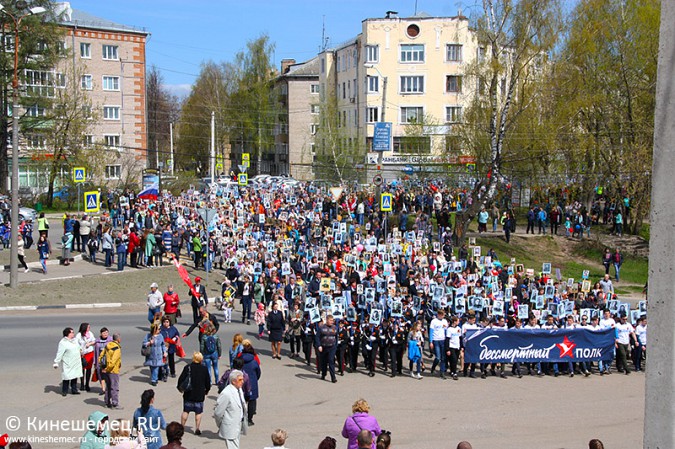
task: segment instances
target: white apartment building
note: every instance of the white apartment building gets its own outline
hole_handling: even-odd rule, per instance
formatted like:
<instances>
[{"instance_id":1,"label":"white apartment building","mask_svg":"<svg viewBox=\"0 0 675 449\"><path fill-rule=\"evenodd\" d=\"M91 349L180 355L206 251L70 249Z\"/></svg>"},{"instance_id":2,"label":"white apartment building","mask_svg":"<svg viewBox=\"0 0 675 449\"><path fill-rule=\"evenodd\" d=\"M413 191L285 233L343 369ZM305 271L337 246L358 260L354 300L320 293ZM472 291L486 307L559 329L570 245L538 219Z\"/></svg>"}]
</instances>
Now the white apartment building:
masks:
<instances>
[{"instance_id":1,"label":"white apartment building","mask_svg":"<svg viewBox=\"0 0 675 449\"><path fill-rule=\"evenodd\" d=\"M352 154L353 166L365 173L369 183L377 168L377 153L370 152L375 122L392 122L392 140L390 150L383 153L381 172L385 178L395 178L411 168L416 170L437 171L449 164L469 163L470 158L460 158L462 148L452 148L452 125L461 121L463 111L478 87L465 78L465 68L480 56L475 34L470 28L467 17L432 17L423 14L409 18L389 17L363 20L361 33L354 39L319 54L319 88L323 103L333 96L336 101L337 125L341 130L341 147ZM322 151L322 143L317 141L318 151Z\"/></svg>"}]
</instances>

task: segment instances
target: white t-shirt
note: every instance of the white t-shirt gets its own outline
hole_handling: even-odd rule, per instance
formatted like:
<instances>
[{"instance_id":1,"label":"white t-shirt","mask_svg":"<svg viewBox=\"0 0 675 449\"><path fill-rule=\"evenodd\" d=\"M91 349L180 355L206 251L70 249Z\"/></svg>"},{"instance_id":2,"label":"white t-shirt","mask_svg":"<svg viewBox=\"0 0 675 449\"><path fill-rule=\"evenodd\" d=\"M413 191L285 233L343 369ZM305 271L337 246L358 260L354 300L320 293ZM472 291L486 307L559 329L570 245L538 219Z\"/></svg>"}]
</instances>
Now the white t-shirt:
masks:
<instances>
[{"instance_id":1,"label":"white t-shirt","mask_svg":"<svg viewBox=\"0 0 675 449\"><path fill-rule=\"evenodd\" d=\"M481 327L474 323L475 324L471 324L467 322L467 323L464 324L462 328L462 336L466 335L467 331L470 330L477 330Z\"/></svg>"},{"instance_id":2,"label":"white t-shirt","mask_svg":"<svg viewBox=\"0 0 675 449\"><path fill-rule=\"evenodd\" d=\"M617 334L617 343L626 345L630 343L630 334L634 331L633 327L630 323L626 322L627 323L618 323L615 327Z\"/></svg>"},{"instance_id":3,"label":"white t-shirt","mask_svg":"<svg viewBox=\"0 0 675 449\"><path fill-rule=\"evenodd\" d=\"M445 330L448 326L448 323L446 319L442 319L442 320L436 317L430 322L430 330L429 335L431 341L445 341Z\"/></svg>"},{"instance_id":4,"label":"white t-shirt","mask_svg":"<svg viewBox=\"0 0 675 449\"><path fill-rule=\"evenodd\" d=\"M640 324L635 328L635 332L639 342L642 345L647 345L647 326L645 325Z\"/></svg>"},{"instance_id":5,"label":"white t-shirt","mask_svg":"<svg viewBox=\"0 0 675 449\"><path fill-rule=\"evenodd\" d=\"M615 328L616 324L616 322L613 318L609 318L607 319L602 318L599 323L601 328L604 329L611 328Z\"/></svg>"},{"instance_id":6,"label":"white t-shirt","mask_svg":"<svg viewBox=\"0 0 675 449\"><path fill-rule=\"evenodd\" d=\"M460 338L462 334L462 330L457 326L453 327L448 327L446 330L446 336L449 340L449 348L460 349Z\"/></svg>"}]
</instances>

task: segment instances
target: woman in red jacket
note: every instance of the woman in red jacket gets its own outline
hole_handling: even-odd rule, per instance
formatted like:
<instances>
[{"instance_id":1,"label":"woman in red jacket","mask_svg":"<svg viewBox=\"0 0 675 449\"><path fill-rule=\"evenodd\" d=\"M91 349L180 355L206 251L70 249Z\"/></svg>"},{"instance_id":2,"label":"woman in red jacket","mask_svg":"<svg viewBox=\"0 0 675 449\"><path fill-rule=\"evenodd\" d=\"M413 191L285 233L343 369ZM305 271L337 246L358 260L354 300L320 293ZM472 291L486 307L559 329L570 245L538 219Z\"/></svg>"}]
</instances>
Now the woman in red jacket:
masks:
<instances>
[{"instance_id":1,"label":"woman in red jacket","mask_svg":"<svg viewBox=\"0 0 675 449\"><path fill-rule=\"evenodd\" d=\"M178 295L174 290L173 284L169 284L166 291L163 296L164 302L164 315L169 318L170 322L172 326L176 324L177 318L181 316L178 314L180 301Z\"/></svg>"},{"instance_id":2,"label":"woman in red jacket","mask_svg":"<svg viewBox=\"0 0 675 449\"><path fill-rule=\"evenodd\" d=\"M138 263L138 256L139 252L138 249L140 246L140 239L134 229L129 233L128 244L128 252L130 255L130 266L136 268Z\"/></svg>"}]
</instances>

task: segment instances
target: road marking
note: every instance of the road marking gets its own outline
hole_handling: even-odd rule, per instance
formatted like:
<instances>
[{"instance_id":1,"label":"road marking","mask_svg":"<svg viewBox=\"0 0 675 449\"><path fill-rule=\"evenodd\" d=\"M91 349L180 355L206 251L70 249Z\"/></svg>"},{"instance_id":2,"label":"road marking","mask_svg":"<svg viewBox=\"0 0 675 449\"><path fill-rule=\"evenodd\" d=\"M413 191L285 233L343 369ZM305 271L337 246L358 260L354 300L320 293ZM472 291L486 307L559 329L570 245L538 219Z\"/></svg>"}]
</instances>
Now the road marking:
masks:
<instances>
[{"instance_id":1,"label":"road marking","mask_svg":"<svg viewBox=\"0 0 675 449\"><path fill-rule=\"evenodd\" d=\"M8 306L4 307L0 307L0 311L22 311L37 310L37 306Z\"/></svg>"}]
</instances>

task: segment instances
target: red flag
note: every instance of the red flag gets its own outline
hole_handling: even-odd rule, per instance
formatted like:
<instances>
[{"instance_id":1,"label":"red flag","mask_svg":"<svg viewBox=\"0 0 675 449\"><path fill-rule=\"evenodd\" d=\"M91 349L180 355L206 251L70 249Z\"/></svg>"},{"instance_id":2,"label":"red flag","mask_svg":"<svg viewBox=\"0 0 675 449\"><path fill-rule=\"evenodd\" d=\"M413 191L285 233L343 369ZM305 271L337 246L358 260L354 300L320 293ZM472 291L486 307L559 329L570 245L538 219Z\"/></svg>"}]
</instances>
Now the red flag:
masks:
<instances>
[{"instance_id":1,"label":"red flag","mask_svg":"<svg viewBox=\"0 0 675 449\"><path fill-rule=\"evenodd\" d=\"M179 275L186 285L189 287L192 294L195 298L199 298L200 296L199 292L196 291L188 273L184 266L182 266L176 257L173 257L173 262L177 269Z\"/></svg>"}]
</instances>

